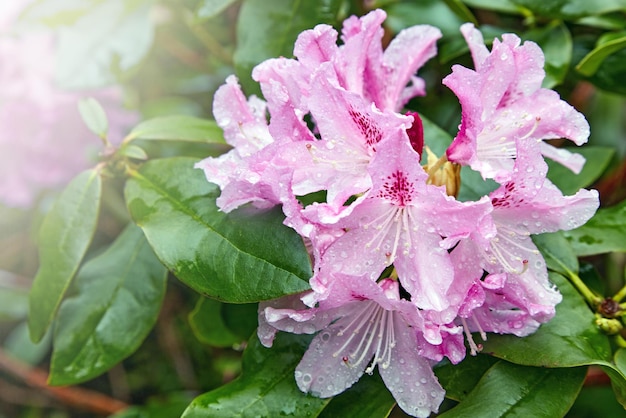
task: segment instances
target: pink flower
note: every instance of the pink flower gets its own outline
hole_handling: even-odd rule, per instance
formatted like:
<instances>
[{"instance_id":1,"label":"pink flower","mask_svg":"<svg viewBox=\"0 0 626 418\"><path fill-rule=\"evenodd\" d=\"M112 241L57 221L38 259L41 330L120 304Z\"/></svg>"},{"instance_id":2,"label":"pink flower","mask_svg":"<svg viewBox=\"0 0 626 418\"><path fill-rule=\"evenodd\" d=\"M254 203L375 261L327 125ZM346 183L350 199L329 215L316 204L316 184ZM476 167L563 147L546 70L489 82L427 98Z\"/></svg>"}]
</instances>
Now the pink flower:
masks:
<instances>
[{"instance_id":1,"label":"pink flower","mask_svg":"<svg viewBox=\"0 0 626 418\"><path fill-rule=\"evenodd\" d=\"M453 73L442 81L459 97L462 108L462 121L460 130L447 152L448 159L459 164L467 164L481 173L484 178L493 178L500 183L509 180L520 141L535 143L540 140L558 138L567 138L579 145L587 141L589 134L589 127L584 117L571 106L560 99L556 92L540 87L545 74L543 69L544 57L540 48L534 42L526 42L520 46L520 39L512 34L503 34L502 41L494 40L492 51L486 50L481 33L470 24L464 24L461 29L470 47L476 71L457 65L453 66ZM542 154L559 162L576 172L581 170L584 159L563 149L557 149L541 141L537 146Z\"/></svg>"},{"instance_id":2,"label":"pink flower","mask_svg":"<svg viewBox=\"0 0 626 418\"><path fill-rule=\"evenodd\" d=\"M260 207L271 207L280 202L280 192L272 156L275 144L274 139L269 132L266 119L266 102L254 96L246 100L235 76L228 76L225 85L221 86L215 94L213 108L216 122L224 131L225 141L234 148L218 158L209 157L197 163L195 167L203 170L208 181L217 184L223 190L217 201L218 206L226 213L245 203L253 202Z\"/></svg>"},{"instance_id":3,"label":"pink flower","mask_svg":"<svg viewBox=\"0 0 626 418\"><path fill-rule=\"evenodd\" d=\"M374 185L363 200L351 206L351 213L335 225L347 232L330 245L322 256L318 271L311 281L312 287L323 295L333 273L338 272L358 276L365 275L376 281L385 268L393 264L404 288L411 294L413 302L421 309L442 312L450 308L442 322L450 322L456 315L456 310L464 295L455 296L449 292L454 280L453 268L448 251L444 248L443 239L454 240L475 233L474 229L491 210L490 202L485 198L478 202L462 203L447 195L444 188L426 184L427 175L419 164L419 155L412 149L405 131L397 134L378 144L379 149L369 168ZM323 205L311 206L305 209L306 214L323 209Z\"/></svg>"},{"instance_id":4,"label":"pink flower","mask_svg":"<svg viewBox=\"0 0 626 418\"><path fill-rule=\"evenodd\" d=\"M450 254L455 268L456 285L459 292L466 292L467 296L458 316L462 319L470 317L469 324L463 323L464 328L472 331L506 333L522 336L532 333L540 324L551 319L555 312L555 306L563 299L557 289L550 283L544 258L537 249L530 235L572 229L584 224L595 212L599 204L597 191L581 190L572 196L565 196L545 178L547 166L544 160L533 155L531 143L521 143L510 180L489 195L493 209L489 216L496 233L489 234L473 232L456 242L451 241L447 243L450 248L454 247ZM485 271L487 276L481 281Z\"/></svg>"},{"instance_id":5,"label":"pink flower","mask_svg":"<svg viewBox=\"0 0 626 418\"><path fill-rule=\"evenodd\" d=\"M412 416L426 417L437 410L445 394L431 370L431 361L421 356L417 348L417 335L422 327L422 320L415 306L407 301L400 299L398 282L386 278L378 284L365 278L341 275L334 283L332 297L324 301L316 308L295 307L295 298L289 297L285 300L287 307L280 307L281 300L261 305L259 309L260 320L259 337L266 346L270 346L276 329L294 333L310 334L318 332L295 371L295 379L301 390L323 398L334 396L349 388L365 373L371 374L376 366L387 387L403 410Z\"/></svg>"},{"instance_id":6,"label":"pink flower","mask_svg":"<svg viewBox=\"0 0 626 418\"><path fill-rule=\"evenodd\" d=\"M412 125L410 118L390 111L381 111L360 96L333 85L328 79L332 76L327 65L323 65L312 80L316 86L309 100L310 111L320 135L320 140L294 143L295 147L308 150L309 158L300 160L298 165L294 167L293 184L294 194L303 195L321 190L327 190L327 202L338 212L344 209L344 204L351 196L364 193L372 186L368 168L380 142L391 135L400 134Z\"/></svg>"},{"instance_id":7,"label":"pink flower","mask_svg":"<svg viewBox=\"0 0 626 418\"><path fill-rule=\"evenodd\" d=\"M18 36L8 34L13 21L3 20L0 24L0 34L3 28L8 32L0 35L0 82L3 86L0 95L0 203L10 206L26 208L32 206L42 191L61 187L82 170L95 164L101 144L97 136L89 131L82 119L77 107L80 99L89 96L96 98L104 107L109 121L108 139L114 144L120 141L124 133L137 119L135 115L121 108L121 92L114 88L77 92L62 91L54 85L53 76L55 66L54 39L50 34L26 34ZM17 8L6 16L17 17Z\"/></svg>"}]
</instances>

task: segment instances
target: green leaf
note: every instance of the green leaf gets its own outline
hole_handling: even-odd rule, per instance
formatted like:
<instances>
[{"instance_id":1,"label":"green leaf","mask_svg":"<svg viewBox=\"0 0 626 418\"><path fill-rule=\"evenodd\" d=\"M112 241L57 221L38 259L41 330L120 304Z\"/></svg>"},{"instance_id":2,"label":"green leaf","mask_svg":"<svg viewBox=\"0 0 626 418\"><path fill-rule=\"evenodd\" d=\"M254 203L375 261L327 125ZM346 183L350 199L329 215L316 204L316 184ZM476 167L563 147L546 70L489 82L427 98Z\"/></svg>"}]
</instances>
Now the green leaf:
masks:
<instances>
[{"instance_id":1,"label":"green leaf","mask_svg":"<svg viewBox=\"0 0 626 418\"><path fill-rule=\"evenodd\" d=\"M297 233L282 224L284 216L278 208L260 211L248 206L226 214L216 207L215 200L220 191L216 186L207 182L202 171L193 168L194 160L185 157L149 161L138 172L134 172L127 183L125 193L128 207L133 218L144 231L157 256L179 279L197 291L219 300L235 303L244 303L270 299L306 290L312 273L309 257L301 238Z\"/></svg>"},{"instance_id":2,"label":"green leaf","mask_svg":"<svg viewBox=\"0 0 626 418\"><path fill-rule=\"evenodd\" d=\"M576 69L582 74L586 76L592 76L597 72L601 65L607 57L625 48L626 48L626 36L620 36L616 38L612 36L610 40L604 40L601 37L597 47L590 52L576 65Z\"/></svg>"},{"instance_id":3,"label":"green leaf","mask_svg":"<svg viewBox=\"0 0 626 418\"><path fill-rule=\"evenodd\" d=\"M478 172L473 170L468 166L463 166L461 169L461 187L457 198L461 201L477 201L482 197L487 195L498 188L498 184L491 179L483 179L482 175Z\"/></svg>"},{"instance_id":4,"label":"green leaf","mask_svg":"<svg viewBox=\"0 0 626 418\"><path fill-rule=\"evenodd\" d=\"M588 78L590 82L613 95L617 94L626 95L626 86L623 82L626 69L626 49L621 49L616 52L606 57L594 75Z\"/></svg>"},{"instance_id":5,"label":"green leaf","mask_svg":"<svg viewBox=\"0 0 626 418\"><path fill-rule=\"evenodd\" d=\"M119 150L119 154L131 158L144 161L149 158L147 154L144 149L138 146L131 144L123 144Z\"/></svg>"},{"instance_id":6,"label":"green leaf","mask_svg":"<svg viewBox=\"0 0 626 418\"><path fill-rule=\"evenodd\" d=\"M424 143L439 157L443 155L452 142L452 137L445 131L436 124L424 116L420 115L423 124L424 134ZM422 164L425 164L425 161L421 161Z\"/></svg>"},{"instance_id":7,"label":"green leaf","mask_svg":"<svg viewBox=\"0 0 626 418\"><path fill-rule=\"evenodd\" d=\"M562 302L556 306L556 316L550 321L544 324L534 334L521 338L511 335L502 335L490 334L487 340L483 344L483 352L517 364L546 367L574 367L593 364L605 364L611 361L611 350L607 336L601 333L594 323L595 317L580 295L564 277L555 273L549 273L551 281L557 285L563 296Z\"/></svg>"},{"instance_id":8,"label":"green leaf","mask_svg":"<svg viewBox=\"0 0 626 418\"><path fill-rule=\"evenodd\" d=\"M473 25L478 25L478 21L476 18L466 5L460 0L443 0L446 4L462 21L467 22L471 22L475 24Z\"/></svg>"},{"instance_id":9,"label":"green leaf","mask_svg":"<svg viewBox=\"0 0 626 418\"><path fill-rule=\"evenodd\" d=\"M440 29L444 36L452 36L460 34L459 29L460 25L466 21L467 16L459 17L459 14L464 14L462 10L465 6L461 3L455 0L448 0L444 2L437 0L424 0L419 2L395 2L387 6L385 9L388 15L385 24L393 33L397 33L401 30L417 24L430 24Z\"/></svg>"},{"instance_id":10,"label":"green leaf","mask_svg":"<svg viewBox=\"0 0 626 418\"><path fill-rule=\"evenodd\" d=\"M573 273L577 274L579 270L579 265L578 260L570 245L561 232L557 232L531 236L532 240L544 256L548 268L553 271L557 272L567 277Z\"/></svg>"},{"instance_id":11,"label":"green leaf","mask_svg":"<svg viewBox=\"0 0 626 418\"><path fill-rule=\"evenodd\" d=\"M372 375L364 374L355 385L348 390L332 398L331 402L323 409L318 418L342 418L346 417L355 418L383 418L388 416L395 405L395 400L389 391L386 387L379 374L377 373Z\"/></svg>"},{"instance_id":12,"label":"green leaf","mask_svg":"<svg viewBox=\"0 0 626 418\"><path fill-rule=\"evenodd\" d=\"M220 144L225 144L222 131L214 120L208 120L186 115L174 115L168 116L158 117L144 121L137 125L129 134L124 141L129 142L135 139L154 140L170 140Z\"/></svg>"},{"instance_id":13,"label":"green leaf","mask_svg":"<svg viewBox=\"0 0 626 418\"><path fill-rule=\"evenodd\" d=\"M596 0L592 1L584 0L552 0L548 1L542 0L511 0L512 3L526 8L540 16L562 19L574 19L589 15L598 15L619 10L624 8L624 2L621 0Z\"/></svg>"},{"instance_id":14,"label":"green leaf","mask_svg":"<svg viewBox=\"0 0 626 418\"><path fill-rule=\"evenodd\" d=\"M463 361L458 364L454 365L449 362L435 366L434 370L439 381L446 392L446 397L458 401L463 400L472 390L488 369L500 360L492 356L481 354L474 356L467 356Z\"/></svg>"},{"instance_id":15,"label":"green leaf","mask_svg":"<svg viewBox=\"0 0 626 418\"><path fill-rule=\"evenodd\" d=\"M258 324L258 303L236 304L224 303L221 308L223 321L231 332L238 336L240 340L245 340L249 339L252 333L256 331Z\"/></svg>"},{"instance_id":16,"label":"green leaf","mask_svg":"<svg viewBox=\"0 0 626 418\"><path fill-rule=\"evenodd\" d=\"M523 9L515 4L514 0L501 0L497 1L489 0L464 0L464 3L474 8L490 10L507 13L521 14Z\"/></svg>"},{"instance_id":17,"label":"green leaf","mask_svg":"<svg viewBox=\"0 0 626 418\"><path fill-rule=\"evenodd\" d=\"M612 387L618 401L626 409L626 349L621 348L616 351L614 358L615 367L603 367L603 369L611 378Z\"/></svg>"},{"instance_id":18,"label":"green leaf","mask_svg":"<svg viewBox=\"0 0 626 418\"><path fill-rule=\"evenodd\" d=\"M595 215L584 225L576 229L563 232L564 236L570 243L575 253L580 256L585 256L605 253L610 252L626 252L626 200L622 202L612 207L599 209Z\"/></svg>"},{"instance_id":19,"label":"green leaf","mask_svg":"<svg viewBox=\"0 0 626 418\"><path fill-rule=\"evenodd\" d=\"M91 131L103 139L107 136L108 126L108 122L106 114L104 110L98 101L90 97L79 101L78 106L79 111L84 122Z\"/></svg>"},{"instance_id":20,"label":"green leaf","mask_svg":"<svg viewBox=\"0 0 626 418\"><path fill-rule=\"evenodd\" d=\"M546 159L548 166L548 178L566 195L574 195L578 190L589 186L603 174L615 153L614 149L608 147L590 146L586 146L579 149L568 148L568 150L582 155L587 160L582 170L579 174L575 174L570 170L562 165L550 159Z\"/></svg>"},{"instance_id":21,"label":"green leaf","mask_svg":"<svg viewBox=\"0 0 626 418\"><path fill-rule=\"evenodd\" d=\"M81 13L70 26L65 26L58 32L56 79L61 86L67 89L80 89L106 86L116 82L121 73L127 72L137 65L148 52L152 44L154 33L153 21L150 17L151 0L137 0L130 2L123 0L97 1L86 13ZM73 9L69 8L64 12L71 13Z\"/></svg>"},{"instance_id":22,"label":"green leaf","mask_svg":"<svg viewBox=\"0 0 626 418\"><path fill-rule=\"evenodd\" d=\"M570 409L580 390L584 381L586 373L586 367L550 369L522 366L500 361L490 368L481 379L476 386L462 402L454 408L440 415L441 418L470 417L492 418L509 417L562 417Z\"/></svg>"},{"instance_id":23,"label":"green leaf","mask_svg":"<svg viewBox=\"0 0 626 418\"><path fill-rule=\"evenodd\" d=\"M237 33L238 45L233 57L237 74L244 89L249 94L260 94L259 86L251 79L252 68L264 60L282 56L289 57L293 56L293 47L298 34L307 29L312 29L315 25L323 23L334 24L338 23L343 0L325 0L319 1L295 0L245 0L242 5L237 24Z\"/></svg>"},{"instance_id":24,"label":"green leaf","mask_svg":"<svg viewBox=\"0 0 626 418\"><path fill-rule=\"evenodd\" d=\"M294 375L295 368L304 353L310 338L289 334L279 333L272 348L264 348L256 338L251 340L243 355L241 376L226 385L198 397L189 405L182 418L263 417L292 416L296 417L317 416L331 400L317 398L302 393L296 386Z\"/></svg>"},{"instance_id":25,"label":"green leaf","mask_svg":"<svg viewBox=\"0 0 626 418\"><path fill-rule=\"evenodd\" d=\"M223 303L212 299L201 297L196 304L195 308L189 315L189 322L192 330L197 339L206 344L217 347L229 347L242 342L242 339L230 330L224 322L222 315L222 307Z\"/></svg>"},{"instance_id":26,"label":"green leaf","mask_svg":"<svg viewBox=\"0 0 626 418\"><path fill-rule=\"evenodd\" d=\"M76 293L64 301L59 311L54 334L54 346L51 363L49 383L53 385L76 384L93 378L103 373L135 351L155 324L166 289L166 270L157 259L139 228L131 224L125 229L105 252L87 262L80 270L75 281Z\"/></svg>"},{"instance_id":27,"label":"green leaf","mask_svg":"<svg viewBox=\"0 0 626 418\"><path fill-rule=\"evenodd\" d=\"M97 225L102 188L101 178L96 170L86 170L73 179L59 197L54 206L43 222L40 232L39 245L40 265L30 292L29 327L32 341L39 342L51 323L65 293L81 262L90 244Z\"/></svg>"},{"instance_id":28,"label":"green leaf","mask_svg":"<svg viewBox=\"0 0 626 418\"><path fill-rule=\"evenodd\" d=\"M238 0L202 0L199 5L197 11L197 16L202 19L207 19L215 16L219 14L223 11L228 7L235 3Z\"/></svg>"}]
</instances>

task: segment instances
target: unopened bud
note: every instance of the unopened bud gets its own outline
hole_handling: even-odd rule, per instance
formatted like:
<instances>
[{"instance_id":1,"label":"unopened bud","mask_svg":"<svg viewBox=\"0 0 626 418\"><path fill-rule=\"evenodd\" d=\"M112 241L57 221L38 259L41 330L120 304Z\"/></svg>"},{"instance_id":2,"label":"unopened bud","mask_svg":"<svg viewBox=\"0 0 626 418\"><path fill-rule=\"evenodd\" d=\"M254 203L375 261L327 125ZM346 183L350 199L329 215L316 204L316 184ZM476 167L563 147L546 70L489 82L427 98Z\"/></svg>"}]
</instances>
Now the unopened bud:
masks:
<instances>
[{"instance_id":1,"label":"unopened bud","mask_svg":"<svg viewBox=\"0 0 626 418\"><path fill-rule=\"evenodd\" d=\"M413 116L413 123L411 127L406 130L412 147L421 157L424 145L424 134L423 125L422 121L417 112L407 112L406 115L409 116Z\"/></svg>"},{"instance_id":2,"label":"unopened bud","mask_svg":"<svg viewBox=\"0 0 626 418\"><path fill-rule=\"evenodd\" d=\"M620 321L616 319L612 319L601 317L597 317L595 322L599 329L604 333L608 335L614 335L619 333L623 328L623 327Z\"/></svg>"}]
</instances>

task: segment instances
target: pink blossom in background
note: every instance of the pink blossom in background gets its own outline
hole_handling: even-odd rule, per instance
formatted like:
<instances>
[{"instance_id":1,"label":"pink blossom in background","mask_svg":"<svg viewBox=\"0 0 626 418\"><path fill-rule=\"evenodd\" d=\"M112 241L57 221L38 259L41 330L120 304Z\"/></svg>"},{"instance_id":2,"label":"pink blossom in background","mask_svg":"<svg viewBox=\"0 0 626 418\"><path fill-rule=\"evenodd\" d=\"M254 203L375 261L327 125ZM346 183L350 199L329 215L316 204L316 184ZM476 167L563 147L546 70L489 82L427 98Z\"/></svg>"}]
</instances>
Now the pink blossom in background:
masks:
<instances>
[{"instance_id":1,"label":"pink blossom in background","mask_svg":"<svg viewBox=\"0 0 626 418\"><path fill-rule=\"evenodd\" d=\"M2 7L3 15L0 26L0 203L8 206L25 208L31 206L43 190L62 188L68 181L82 170L94 165L103 142L87 129L78 111L78 103L82 98L93 97L103 105L109 120L108 140L113 143L119 143L129 128L137 121L137 115L122 108L121 91L115 87L86 91L65 91L54 85L55 55L55 40L52 34L40 32L30 33L13 31L15 19L28 2L6 2L11 4Z\"/></svg>"}]
</instances>

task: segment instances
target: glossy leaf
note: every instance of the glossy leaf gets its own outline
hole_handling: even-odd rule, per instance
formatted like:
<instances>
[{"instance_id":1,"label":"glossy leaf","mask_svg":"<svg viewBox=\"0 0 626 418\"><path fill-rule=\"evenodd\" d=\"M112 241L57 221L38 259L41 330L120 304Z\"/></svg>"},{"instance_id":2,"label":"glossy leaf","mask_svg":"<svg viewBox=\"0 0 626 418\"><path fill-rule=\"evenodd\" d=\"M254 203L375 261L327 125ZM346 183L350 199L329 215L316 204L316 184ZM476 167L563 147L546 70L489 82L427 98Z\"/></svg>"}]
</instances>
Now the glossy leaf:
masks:
<instances>
[{"instance_id":1,"label":"glossy leaf","mask_svg":"<svg viewBox=\"0 0 626 418\"><path fill-rule=\"evenodd\" d=\"M605 364L611 361L611 351L607 336L601 333L594 323L594 315L582 298L569 282L561 275L554 273L550 273L550 280L556 284L563 296L563 300L556 308L556 316L550 321L542 325L537 332L524 338L520 338L512 335L500 335L490 334L483 344L484 348L483 352L517 364L546 367L574 367L593 364Z\"/></svg>"},{"instance_id":2,"label":"glossy leaf","mask_svg":"<svg viewBox=\"0 0 626 418\"><path fill-rule=\"evenodd\" d=\"M426 0L418 2L393 2L385 8L388 16L385 22L385 26L397 33L401 30L417 24L429 24L435 26L441 30L444 35L460 35L459 27L472 13L462 19L458 16L463 13L463 4L455 0L451 0L444 2L437 0ZM472 21L470 18L466 21Z\"/></svg>"},{"instance_id":3,"label":"glossy leaf","mask_svg":"<svg viewBox=\"0 0 626 418\"><path fill-rule=\"evenodd\" d=\"M489 0L464 0L464 3L472 7L489 10L508 13L521 14L523 9L519 6L515 4L514 0L501 0L497 1Z\"/></svg>"},{"instance_id":4,"label":"glossy leaf","mask_svg":"<svg viewBox=\"0 0 626 418\"><path fill-rule=\"evenodd\" d=\"M154 140L172 140L205 143L225 144L223 136L223 131L217 125L215 121L186 115L173 115L154 118L142 122L133 129L126 138L125 143L135 139Z\"/></svg>"},{"instance_id":5,"label":"glossy leaf","mask_svg":"<svg viewBox=\"0 0 626 418\"><path fill-rule=\"evenodd\" d=\"M79 272L75 281L76 291L73 296L65 300L60 308L54 334L54 345L50 370L49 383L53 385L76 384L96 377L109 369L135 351L155 324L166 289L166 270L158 260L138 227L130 224L106 251L86 263Z\"/></svg>"},{"instance_id":6,"label":"glossy leaf","mask_svg":"<svg viewBox=\"0 0 626 418\"><path fill-rule=\"evenodd\" d=\"M98 101L91 97L79 101L78 105L78 109L84 122L92 132L101 137L106 137L108 128L108 122L106 114L104 110Z\"/></svg>"},{"instance_id":7,"label":"glossy leaf","mask_svg":"<svg viewBox=\"0 0 626 418\"><path fill-rule=\"evenodd\" d=\"M619 0L597 0L593 1L581 0L552 0L548 1L542 0L511 0L512 3L526 8L540 16L564 19L573 19L587 15L598 15L618 10L624 7L624 3Z\"/></svg>"},{"instance_id":8,"label":"glossy leaf","mask_svg":"<svg viewBox=\"0 0 626 418\"><path fill-rule=\"evenodd\" d=\"M559 273L566 277L573 273L577 273L579 269L579 265L578 260L570 245L561 232L557 232L531 236L533 241L544 256L548 269Z\"/></svg>"},{"instance_id":9,"label":"glossy leaf","mask_svg":"<svg viewBox=\"0 0 626 418\"><path fill-rule=\"evenodd\" d=\"M258 85L252 81L250 74L253 67L266 59L282 56L292 57L294 42L301 31L308 29L312 29L315 25L323 23L333 24L337 23L343 0L323 0L319 1L289 0L245 0L242 5L237 24L237 34L238 44L234 55L234 59L236 71L242 85L248 94L261 93Z\"/></svg>"},{"instance_id":10,"label":"glossy leaf","mask_svg":"<svg viewBox=\"0 0 626 418\"><path fill-rule=\"evenodd\" d=\"M605 58L596 72L588 80L597 86L613 94L626 95L626 85L623 83L624 75L626 71L626 49L621 49Z\"/></svg>"},{"instance_id":11,"label":"glossy leaf","mask_svg":"<svg viewBox=\"0 0 626 418\"><path fill-rule=\"evenodd\" d=\"M159 259L182 281L197 291L219 300L235 303L244 303L270 299L309 289L308 280L312 273L308 254L301 239L296 232L281 224L284 218L279 208L261 211L247 206L226 215L216 207L215 200L220 191L216 186L207 182L202 171L193 168L194 160L186 157L149 161L138 172L134 172L127 184L125 192L128 207L133 218L142 228Z\"/></svg>"},{"instance_id":12,"label":"glossy leaf","mask_svg":"<svg viewBox=\"0 0 626 418\"><path fill-rule=\"evenodd\" d=\"M570 243L575 253L580 256L585 256L617 251L618 252L626 252L626 224L624 220L626 219L626 200L619 204L611 207L599 209L595 215L584 225L576 229L569 231L564 231L563 234Z\"/></svg>"},{"instance_id":13,"label":"glossy leaf","mask_svg":"<svg viewBox=\"0 0 626 418\"><path fill-rule=\"evenodd\" d=\"M491 418L512 417L561 417L570 409L583 384L586 372L585 367L550 369L522 366L500 361L489 369L481 379L476 386L462 402L454 408L440 415L441 418L471 417Z\"/></svg>"},{"instance_id":14,"label":"glossy leaf","mask_svg":"<svg viewBox=\"0 0 626 418\"><path fill-rule=\"evenodd\" d=\"M600 40L597 47L590 52L576 65L576 69L582 74L586 76L593 76L599 68L605 59L616 52L626 48L626 36L620 36L620 37L608 39L602 43L602 37Z\"/></svg>"},{"instance_id":15,"label":"glossy leaf","mask_svg":"<svg viewBox=\"0 0 626 418\"><path fill-rule=\"evenodd\" d=\"M611 378L612 387L618 401L626 409L626 349L620 348L615 352L614 358L615 368L605 367L603 369Z\"/></svg>"},{"instance_id":16,"label":"glossy leaf","mask_svg":"<svg viewBox=\"0 0 626 418\"><path fill-rule=\"evenodd\" d=\"M295 384L294 371L306 349L310 338L289 334L279 333L272 348L264 348L256 338L252 339L244 352L241 376L226 385L198 397L189 405L182 418L263 417L292 416L296 417L317 416L331 400L321 399L302 393Z\"/></svg>"},{"instance_id":17,"label":"glossy leaf","mask_svg":"<svg viewBox=\"0 0 626 418\"><path fill-rule=\"evenodd\" d=\"M370 375L364 374L355 385L348 390L339 395L335 396L319 415L319 418L341 418L345 417L356 418L384 418L388 416L395 405L395 400L389 391L386 387L379 374Z\"/></svg>"},{"instance_id":18,"label":"glossy leaf","mask_svg":"<svg viewBox=\"0 0 626 418\"><path fill-rule=\"evenodd\" d=\"M49 326L71 281L75 274L91 242L97 224L102 188L101 179L97 170L87 170L76 176L61 194L50 212L46 217L40 230L39 247L40 265L30 292L29 327L32 341L37 342L42 338Z\"/></svg>"},{"instance_id":19,"label":"glossy leaf","mask_svg":"<svg viewBox=\"0 0 626 418\"><path fill-rule=\"evenodd\" d=\"M585 165L579 174L575 174L565 167L549 159L545 159L549 166L548 177L565 195L574 195L578 190L589 186L603 174L615 153L614 149L608 147L590 146L585 146L577 149L568 148L569 151L580 154L586 159Z\"/></svg>"},{"instance_id":20,"label":"glossy leaf","mask_svg":"<svg viewBox=\"0 0 626 418\"><path fill-rule=\"evenodd\" d=\"M478 22L476 18L465 4L460 0L443 0L446 4L462 21L467 22L471 22L478 26Z\"/></svg>"},{"instance_id":21,"label":"glossy leaf","mask_svg":"<svg viewBox=\"0 0 626 418\"><path fill-rule=\"evenodd\" d=\"M247 340L256 331L258 324L258 303L235 304L229 303L223 303L221 309L222 316L225 324L231 332L238 336L240 340Z\"/></svg>"},{"instance_id":22,"label":"glossy leaf","mask_svg":"<svg viewBox=\"0 0 626 418\"><path fill-rule=\"evenodd\" d=\"M468 356L458 364L454 365L448 362L435 367L434 370L439 381L446 392L446 398L452 399L456 401L461 401L470 393L487 370L500 360L492 356L481 354L474 356Z\"/></svg>"},{"instance_id":23,"label":"glossy leaf","mask_svg":"<svg viewBox=\"0 0 626 418\"><path fill-rule=\"evenodd\" d=\"M237 343L241 343L243 340L230 330L224 322L222 315L222 302L207 298L201 297L196 304L195 308L189 315L189 322L192 330L197 339L206 344L217 347L230 347Z\"/></svg>"}]
</instances>

